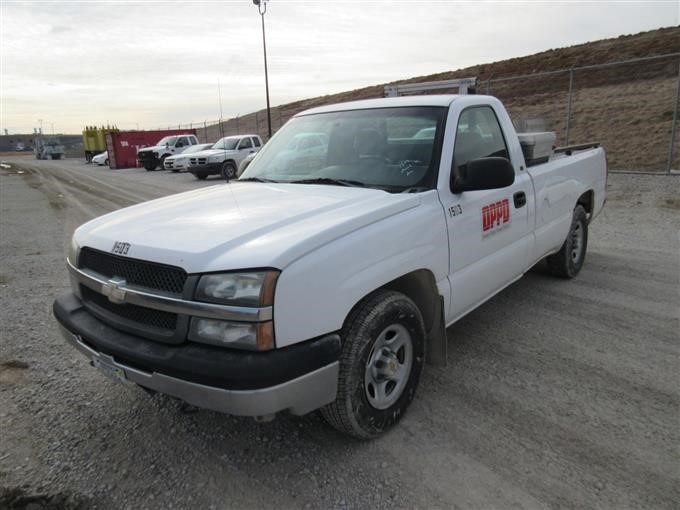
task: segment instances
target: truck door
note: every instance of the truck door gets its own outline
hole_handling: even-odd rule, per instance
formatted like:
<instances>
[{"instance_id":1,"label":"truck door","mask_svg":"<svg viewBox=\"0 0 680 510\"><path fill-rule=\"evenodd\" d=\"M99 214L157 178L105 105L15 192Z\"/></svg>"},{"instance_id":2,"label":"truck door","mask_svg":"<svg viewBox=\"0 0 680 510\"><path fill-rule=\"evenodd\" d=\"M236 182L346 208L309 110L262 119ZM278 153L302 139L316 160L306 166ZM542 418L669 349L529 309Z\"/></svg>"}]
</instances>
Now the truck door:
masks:
<instances>
[{"instance_id":1,"label":"truck door","mask_svg":"<svg viewBox=\"0 0 680 510\"><path fill-rule=\"evenodd\" d=\"M241 140L237 148L238 150L238 159L237 163L241 164L239 163L246 157L251 153L254 152L253 145L252 141L250 137L245 137L241 139Z\"/></svg>"},{"instance_id":2,"label":"truck door","mask_svg":"<svg viewBox=\"0 0 680 510\"><path fill-rule=\"evenodd\" d=\"M449 322L457 319L469 311L523 274L526 267L531 230L529 226L528 200L532 191L530 180L526 172L520 170L521 163L515 162L515 181L513 185L502 189L470 191L454 194L449 186L441 195L446 212L450 255L449 276L451 282L452 294ZM455 133L452 170L455 176L472 160L484 157L511 157L498 117L491 105L475 105L463 109L459 115Z\"/></svg>"}]
</instances>

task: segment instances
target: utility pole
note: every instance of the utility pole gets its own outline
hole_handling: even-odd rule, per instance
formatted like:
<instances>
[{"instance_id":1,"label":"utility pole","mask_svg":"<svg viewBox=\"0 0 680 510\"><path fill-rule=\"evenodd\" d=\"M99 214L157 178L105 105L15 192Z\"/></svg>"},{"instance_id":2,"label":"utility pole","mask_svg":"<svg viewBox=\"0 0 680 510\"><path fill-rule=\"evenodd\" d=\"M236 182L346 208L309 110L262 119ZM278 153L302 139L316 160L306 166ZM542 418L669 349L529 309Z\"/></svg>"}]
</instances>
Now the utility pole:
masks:
<instances>
[{"instance_id":1,"label":"utility pole","mask_svg":"<svg viewBox=\"0 0 680 510\"><path fill-rule=\"evenodd\" d=\"M272 134L270 105L268 81L267 53L266 46L264 16L267 9L267 0L253 0L253 2L258 8L259 13L261 17L263 46L265 76L266 96L268 127L268 138L271 138Z\"/></svg>"}]
</instances>

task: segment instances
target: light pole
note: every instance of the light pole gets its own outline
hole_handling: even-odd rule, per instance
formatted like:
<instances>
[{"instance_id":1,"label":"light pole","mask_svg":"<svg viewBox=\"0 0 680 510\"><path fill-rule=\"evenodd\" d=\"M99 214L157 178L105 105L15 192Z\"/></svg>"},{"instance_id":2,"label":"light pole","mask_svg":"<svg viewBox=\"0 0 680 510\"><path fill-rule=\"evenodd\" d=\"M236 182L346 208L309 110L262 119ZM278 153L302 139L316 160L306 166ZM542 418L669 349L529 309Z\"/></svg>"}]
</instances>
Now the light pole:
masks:
<instances>
[{"instance_id":1,"label":"light pole","mask_svg":"<svg viewBox=\"0 0 680 510\"><path fill-rule=\"evenodd\" d=\"M271 138L272 134L270 105L269 94L268 80L267 57L266 46L265 29L264 18L267 8L267 0L253 0L253 4L257 6L260 16L261 14L264 61L265 75L266 95L267 109L268 131L268 138Z\"/></svg>"}]
</instances>

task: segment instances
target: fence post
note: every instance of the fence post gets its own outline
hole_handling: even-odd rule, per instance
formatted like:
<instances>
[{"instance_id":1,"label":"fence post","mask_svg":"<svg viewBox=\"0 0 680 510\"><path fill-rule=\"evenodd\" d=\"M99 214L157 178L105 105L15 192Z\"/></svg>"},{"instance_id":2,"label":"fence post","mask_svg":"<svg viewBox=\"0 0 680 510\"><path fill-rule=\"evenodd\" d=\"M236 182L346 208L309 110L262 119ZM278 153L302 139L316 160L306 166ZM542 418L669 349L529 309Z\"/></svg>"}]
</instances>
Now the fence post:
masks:
<instances>
[{"instance_id":1,"label":"fence post","mask_svg":"<svg viewBox=\"0 0 680 510\"><path fill-rule=\"evenodd\" d=\"M207 120L204 120L204 143L208 143L207 141L208 137L207 128Z\"/></svg>"},{"instance_id":2,"label":"fence post","mask_svg":"<svg viewBox=\"0 0 680 510\"><path fill-rule=\"evenodd\" d=\"M487 81L486 88L486 95L490 95L490 88L491 80L490 77Z\"/></svg>"},{"instance_id":3,"label":"fence post","mask_svg":"<svg viewBox=\"0 0 680 510\"><path fill-rule=\"evenodd\" d=\"M259 112L256 112L255 117L255 123L256 125L255 134L258 134L259 136Z\"/></svg>"},{"instance_id":4,"label":"fence post","mask_svg":"<svg viewBox=\"0 0 680 510\"><path fill-rule=\"evenodd\" d=\"M569 82L568 101L566 119L566 124L565 145L569 146L570 127L570 123L572 103L572 97L573 83L574 71L572 67L569 72Z\"/></svg>"},{"instance_id":5,"label":"fence post","mask_svg":"<svg viewBox=\"0 0 680 510\"><path fill-rule=\"evenodd\" d=\"M672 167L675 141L677 125L678 107L680 100L680 62L679 60L678 73L678 80L676 90L675 101L672 122L670 143L669 144L669 153L667 167L667 173L670 174Z\"/></svg>"},{"instance_id":6,"label":"fence post","mask_svg":"<svg viewBox=\"0 0 680 510\"><path fill-rule=\"evenodd\" d=\"M236 120L236 134L238 135L240 134L239 125L239 116L237 113Z\"/></svg>"}]
</instances>

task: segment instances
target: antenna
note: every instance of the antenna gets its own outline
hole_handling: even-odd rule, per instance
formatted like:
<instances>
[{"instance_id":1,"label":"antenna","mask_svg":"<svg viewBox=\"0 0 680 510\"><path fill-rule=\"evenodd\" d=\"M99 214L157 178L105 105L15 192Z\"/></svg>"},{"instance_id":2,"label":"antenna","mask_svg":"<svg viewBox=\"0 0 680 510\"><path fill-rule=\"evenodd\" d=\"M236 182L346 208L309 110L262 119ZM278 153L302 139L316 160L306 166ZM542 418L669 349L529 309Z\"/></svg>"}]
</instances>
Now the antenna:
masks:
<instances>
[{"instance_id":1,"label":"antenna","mask_svg":"<svg viewBox=\"0 0 680 510\"><path fill-rule=\"evenodd\" d=\"M223 121L223 112L222 108L221 91L221 85L219 77L218 80L218 95L219 105L220 117L219 121L221 137L223 138L224 136L222 121Z\"/></svg>"},{"instance_id":2,"label":"antenna","mask_svg":"<svg viewBox=\"0 0 680 510\"><path fill-rule=\"evenodd\" d=\"M223 120L223 116L221 94L221 84L218 76L218 93L220 114L220 118L219 123L220 127L221 139L223 143L224 156L224 160L222 164L222 169L224 169L227 157L227 151L224 140ZM228 176L224 175L222 176L229 182Z\"/></svg>"}]
</instances>

